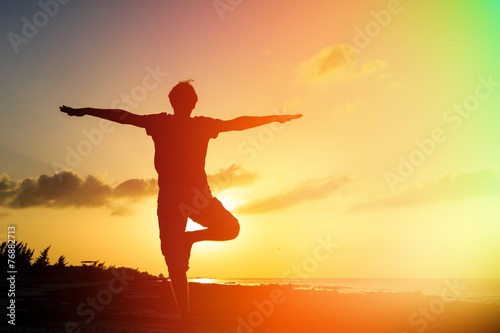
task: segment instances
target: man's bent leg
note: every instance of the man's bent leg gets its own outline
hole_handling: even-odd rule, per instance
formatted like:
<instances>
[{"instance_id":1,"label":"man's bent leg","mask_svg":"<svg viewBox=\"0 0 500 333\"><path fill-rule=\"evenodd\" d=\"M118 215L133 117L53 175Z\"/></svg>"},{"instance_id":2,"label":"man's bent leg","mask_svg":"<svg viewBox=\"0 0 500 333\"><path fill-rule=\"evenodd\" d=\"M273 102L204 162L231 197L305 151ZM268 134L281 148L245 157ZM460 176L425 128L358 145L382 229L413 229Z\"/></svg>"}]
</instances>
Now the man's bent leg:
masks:
<instances>
[{"instance_id":1,"label":"man's bent leg","mask_svg":"<svg viewBox=\"0 0 500 333\"><path fill-rule=\"evenodd\" d=\"M237 219L226 209L222 205L219 200L215 198L211 198L209 205L197 215L191 216L191 219L196 222L205 227L206 229L190 232L186 232L184 238L185 238L186 246L189 250L193 243L200 241L224 241L231 240L237 237L240 230L240 226Z\"/></svg>"},{"instance_id":2,"label":"man's bent leg","mask_svg":"<svg viewBox=\"0 0 500 333\"><path fill-rule=\"evenodd\" d=\"M240 227L236 219L236 224L232 225L229 227L209 227L206 229L189 232L185 232L186 248L190 249L193 243L201 241L226 241L234 239L238 236Z\"/></svg>"}]
</instances>

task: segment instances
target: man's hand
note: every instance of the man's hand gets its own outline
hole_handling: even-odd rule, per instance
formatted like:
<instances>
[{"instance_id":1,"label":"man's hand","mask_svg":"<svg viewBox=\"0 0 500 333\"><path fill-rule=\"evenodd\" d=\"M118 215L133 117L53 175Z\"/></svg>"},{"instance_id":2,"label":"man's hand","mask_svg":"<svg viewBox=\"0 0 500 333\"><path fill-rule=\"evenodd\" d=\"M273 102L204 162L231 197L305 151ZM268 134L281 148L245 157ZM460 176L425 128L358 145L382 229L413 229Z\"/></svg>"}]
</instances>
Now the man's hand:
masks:
<instances>
[{"instance_id":1,"label":"man's hand","mask_svg":"<svg viewBox=\"0 0 500 333\"><path fill-rule=\"evenodd\" d=\"M70 116L75 116L80 117L85 115L85 109L78 109L72 108L64 105L60 107L60 111L69 115Z\"/></svg>"},{"instance_id":2,"label":"man's hand","mask_svg":"<svg viewBox=\"0 0 500 333\"><path fill-rule=\"evenodd\" d=\"M122 124L128 124L133 125L139 127L145 128L147 124L147 121L145 117L123 110L119 109L101 109L88 107L82 108L72 108L64 105L60 107L60 111L70 116L81 117L85 115L96 117L115 122Z\"/></svg>"},{"instance_id":3,"label":"man's hand","mask_svg":"<svg viewBox=\"0 0 500 333\"><path fill-rule=\"evenodd\" d=\"M277 116L277 122L282 123L284 123L294 119L297 119L303 116L302 114L297 114L293 115L281 115Z\"/></svg>"},{"instance_id":4,"label":"man's hand","mask_svg":"<svg viewBox=\"0 0 500 333\"><path fill-rule=\"evenodd\" d=\"M274 122L284 123L289 121L295 119L302 117L302 114L298 114L294 115L280 115L258 116L244 116L229 120L222 121L222 125L220 128L220 132L233 131L240 131L264 125Z\"/></svg>"}]
</instances>

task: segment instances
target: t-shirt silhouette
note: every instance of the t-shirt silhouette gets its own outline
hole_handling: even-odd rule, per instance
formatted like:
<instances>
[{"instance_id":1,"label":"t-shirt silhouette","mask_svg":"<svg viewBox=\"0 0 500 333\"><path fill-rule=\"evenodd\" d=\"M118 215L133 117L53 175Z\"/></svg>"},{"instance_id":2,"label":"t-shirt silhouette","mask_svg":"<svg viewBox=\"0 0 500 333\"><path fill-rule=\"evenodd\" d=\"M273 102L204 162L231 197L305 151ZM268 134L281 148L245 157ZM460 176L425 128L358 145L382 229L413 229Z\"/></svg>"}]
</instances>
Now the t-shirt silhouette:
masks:
<instances>
[{"instance_id":1,"label":"t-shirt silhouette","mask_svg":"<svg viewBox=\"0 0 500 333\"><path fill-rule=\"evenodd\" d=\"M154 160L155 168L158 174L158 180L160 188L164 184L183 184L191 186L203 186L207 184L207 176L205 170L205 162L209 139L218 137L222 120L201 116L185 118L165 113L145 115L145 127L147 134L151 136L155 145L155 155Z\"/></svg>"}]
</instances>

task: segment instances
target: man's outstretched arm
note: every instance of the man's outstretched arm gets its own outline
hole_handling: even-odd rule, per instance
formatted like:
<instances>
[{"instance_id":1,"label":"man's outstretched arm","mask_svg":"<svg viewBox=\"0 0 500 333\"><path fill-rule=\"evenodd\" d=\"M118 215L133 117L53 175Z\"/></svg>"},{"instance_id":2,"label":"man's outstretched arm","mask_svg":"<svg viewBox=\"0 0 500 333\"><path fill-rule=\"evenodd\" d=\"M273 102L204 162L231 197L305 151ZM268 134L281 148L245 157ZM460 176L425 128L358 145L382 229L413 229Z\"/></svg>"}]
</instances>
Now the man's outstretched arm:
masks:
<instances>
[{"instance_id":1,"label":"man's outstretched arm","mask_svg":"<svg viewBox=\"0 0 500 333\"><path fill-rule=\"evenodd\" d=\"M144 127L143 121L143 117L139 115L131 113L127 111L119 109L107 109L85 108L72 108L64 105L60 107L60 111L69 115L70 116L75 116L80 117L85 115L89 115L97 117L122 124L129 124L140 127Z\"/></svg>"},{"instance_id":2,"label":"man's outstretched arm","mask_svg":"<svg viewBox=\"0 0 500 333\"><path fill-rule=\"evenodd\" d=\"M223 121L221 132L228 131L240 131L260 126L274 122L284 123L285 122L302 117L302 114L298 114L294 115L282 115L260 116L244 116L240 117L230 120Z\"/></svg>"}]
</instances>

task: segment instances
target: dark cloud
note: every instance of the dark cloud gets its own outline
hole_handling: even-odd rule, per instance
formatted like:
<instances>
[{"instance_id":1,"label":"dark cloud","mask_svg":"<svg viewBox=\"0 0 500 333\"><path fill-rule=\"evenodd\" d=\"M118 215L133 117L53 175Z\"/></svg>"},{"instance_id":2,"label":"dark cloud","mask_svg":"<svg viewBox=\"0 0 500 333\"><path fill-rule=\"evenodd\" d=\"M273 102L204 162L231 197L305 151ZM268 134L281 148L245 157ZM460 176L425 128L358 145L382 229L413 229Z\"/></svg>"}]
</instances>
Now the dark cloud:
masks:
<instances>
[{"instance_id":1,"label":"dark cloud","mask_svg":"<svg viewBox=\"0 0 500 333\"><path fill-rule=\"evenodd\" d=\"M396 194L364 201L355 205L350 208L351 212L365 211L374 209L403 207L421 205L429 203L445 201L458 201L477 198L492 197L500 197L500 172L493 170L483 170L483 171L467 173L456 175L447 175L435 181L427 183L423 185L406 190Z\"/></svg>"},{"instance_id":2,"label":"dark cloud","mask_svg":"<svg viewBox=\"0 0 500 333\"><path fill-rule=\"evenodd\" d=\"M338 177L330 176L330 177L319 179L310 179L299 184L294 188L290 190L268 198L251 201L239 207L235 211L236 213L245 214L256 214L269 212L290 207L301 203L319 199L329 196L344 186L354 181L348 177Z\"/></svg>"},{"instance_id":3,"label":"dark cloud","mask_svg":"<svg viewBox=\"0 0 500 333\"><path fill-rule=\"evenodd\" d=\"M60 208L73 207L79 208L102 207L112 208L112 214L117 216L130 215L134 204L142 199L156 196L158 192L158 184L156 179L130 179L123 182L114 187L91 175L84 178L73 172L63 171L50 176L42 175L37 178L27 178L23 180L13 180L6 174L0 175L0 207L12 209L22 209L34 207ZM257 173L248 172L239 165L233 165L228 168L208 177L209 182L216 193L228 188L248 185L258 178ZM0 213L0 217L5 217L8 213Z\"/></svg>"},{"instance_id":4,"label":"dark cloud","mask_svg":"<svg viewBox=\"0 0 500 333\"><path fill-rule=\"evenodd\" d=\"M0 205L6 207L13 209L18 209L34 207L49 207L53 208L76 207L101 207L109 205L111 201L117 198L135 198L155 195L157 191L157 184L155 179L146 180L134 179L125 181L114 188L95 177L91 175L84 178L72 172L67 171L63 171L50 176L46 175L42 175L37 178L28 178L21 181L13 181L7 175L3 175L0 181Z\"/></svg>"}]
</instances>

